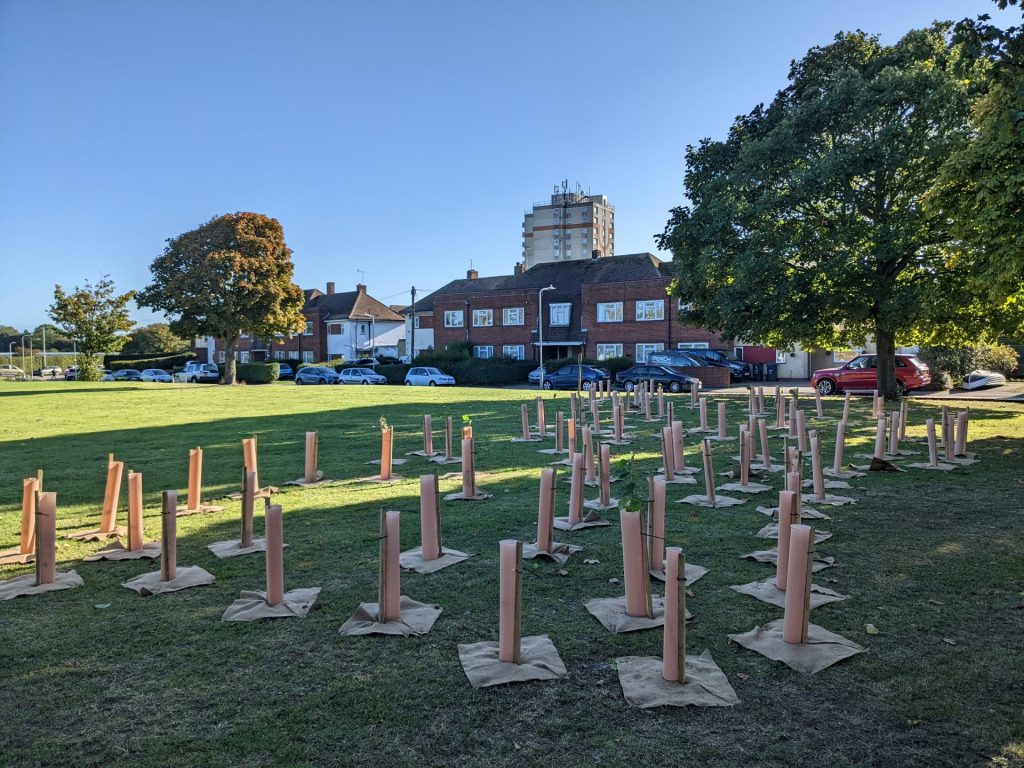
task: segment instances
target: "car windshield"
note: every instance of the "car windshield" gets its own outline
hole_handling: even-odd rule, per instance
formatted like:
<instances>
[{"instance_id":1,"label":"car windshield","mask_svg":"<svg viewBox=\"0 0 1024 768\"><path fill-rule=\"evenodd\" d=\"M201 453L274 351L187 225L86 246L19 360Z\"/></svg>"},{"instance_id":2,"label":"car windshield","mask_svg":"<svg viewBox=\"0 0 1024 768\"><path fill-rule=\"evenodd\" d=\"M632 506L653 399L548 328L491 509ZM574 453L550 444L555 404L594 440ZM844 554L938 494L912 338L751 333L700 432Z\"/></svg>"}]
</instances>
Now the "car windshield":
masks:
<instances>
[{"instance_id":1,"label":"car windshield","mask_svg":"<svg viewBox=\"0 0 1024 768\"><path fill-rule=\"evenodd\" d=\"M444 375L439 369L433 368L424 368L425 375Z\"/></svg>"}]
</instances>

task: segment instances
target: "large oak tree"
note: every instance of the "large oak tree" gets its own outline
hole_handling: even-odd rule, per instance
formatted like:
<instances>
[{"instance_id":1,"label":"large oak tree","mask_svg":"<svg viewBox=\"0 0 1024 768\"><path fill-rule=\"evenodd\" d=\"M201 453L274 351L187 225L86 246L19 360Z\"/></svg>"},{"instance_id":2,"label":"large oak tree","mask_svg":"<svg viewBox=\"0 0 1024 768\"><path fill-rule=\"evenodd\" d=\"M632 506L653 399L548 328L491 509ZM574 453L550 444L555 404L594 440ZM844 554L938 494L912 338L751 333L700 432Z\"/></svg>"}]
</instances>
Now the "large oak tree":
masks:
<instances>
[{"instance_id":1,"label":"large oak tree","mask_svg":"<svg viewBox=\"0 0 1024 768\"><path fill-rule=\"evenodd\" d=\"M687 148L685 189L691 205L675 209L659 244L673 253L676 270L673 293L692 306L690 318L724 334L780 347L796 343L827 348L845 347L873 336L878 349L878 388L890 399L897 394L894 353L898 341L921 341L954 330L964 335L985 322L969 292L971 260L949 258L956 235L948 217L927 211L922 201L934 188L945 160L968 145L974 87L985 78L985 59L964 60L964 48L951 44L949 24L939 24L911 32L890 47L861 32L839 34L830 45L814 48L790 66L789 83L771 102L737 118L724 141L707 139Z\"/></svg>"},{"instance_id":2,"label":"large oak tree","mask_svg":"<svg viewBox=\"0 0 1024 768\"><path fill-rule=\"evenodd\" d=\"M294 265L279 221L261 214L240 212L215 217L200 227L169 240L164 252L151 264L152 282L139 294L138 303L167 313L172 331L187 338L208 334L222 341L226 349L225 383L235 383L235 352L242 333L265 336L299 332L304 328L302 291L293 281Z\"/></svg>"}]
</instances>

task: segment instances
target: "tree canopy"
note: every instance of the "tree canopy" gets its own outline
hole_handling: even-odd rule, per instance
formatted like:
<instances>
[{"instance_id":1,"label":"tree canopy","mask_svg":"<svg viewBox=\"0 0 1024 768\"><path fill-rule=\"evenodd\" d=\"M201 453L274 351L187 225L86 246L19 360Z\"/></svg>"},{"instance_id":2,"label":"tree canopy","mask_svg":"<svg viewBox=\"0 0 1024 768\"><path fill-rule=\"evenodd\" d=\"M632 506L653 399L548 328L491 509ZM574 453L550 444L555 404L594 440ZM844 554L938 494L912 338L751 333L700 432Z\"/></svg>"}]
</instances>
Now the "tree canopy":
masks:
<instances>
[{"instance_id":1,"label":"tree canopy","mask_svg":"<svg viewBox=\"0 0 1024 768\"><path fill-rule=\"evenodd\" d=\"M170 329L186 338L207 335L223 340L226 351L225 383L233 383L235 379L235 350L242 333L265 336L299 332L305 327L301 311L304 297L301 289L293 283L294 265L279 221L261 214L241 212L215 217L200 227L168 240L165 251L151 263L152 282L139 295L138 304L165 312L171 320Z\"/></svg>"},{"instance_id":2,"label":"tree canopy","mask_svg":"<svg viewBox=\"0 0 1024 768\"><path fill-rule=\"evenodd\" d=\"M131 339L125 346L122 351L127 354L153 354L186 352L189 348L189 341L175 334L167 323L152 323L147 325L138 327L132 330Z\"/></svg>"},{"instance_id":3,"label":"tree canopy","mask_svg":"<svg viewBox=\"0 0 1024 768\"><path fill-rule=\"evenodd\" d=\"M951 24L912 31L890 47L864 32L840 33L829 45L813 48L790 67L789 84L771 102L737 118L724 141L707 139L687 148L685 186L690 205L676 208L658 243L673 253L677 272L672 292L691 306L690 318L726 335L777 346L798 344L834 348L860 343L872 335L878 347L878 386L889 398L896 395L894 352L897 340L909 342L940 334L969 334L984 326L986 317L971 294L972 260L950 258L958 236L948 218L926 210L925 197L936 188L945 161L968 146L971 138L971 107L990 65L983 57L966 58L964 48L951 43Z\"/></svg>"},{"instance_id":4,"label":"tree canopy","mask_svg":"<svg viewBox=\"0 0 1024 768\"><path fill-rule=\"evenodd\" d=\"M79 380L93 380L98 377L97 353L113 353L119 351L130 338L126 335L134 325L129 316L128 305L135 295L134 291L118 294L114 283L107 275L94 284L88 282L68 293L58 284L54 290L54 302L49 309L49 315L63 332L77 343L78 352L82 355L79 360Z\"/></svg>"}]
</instances>

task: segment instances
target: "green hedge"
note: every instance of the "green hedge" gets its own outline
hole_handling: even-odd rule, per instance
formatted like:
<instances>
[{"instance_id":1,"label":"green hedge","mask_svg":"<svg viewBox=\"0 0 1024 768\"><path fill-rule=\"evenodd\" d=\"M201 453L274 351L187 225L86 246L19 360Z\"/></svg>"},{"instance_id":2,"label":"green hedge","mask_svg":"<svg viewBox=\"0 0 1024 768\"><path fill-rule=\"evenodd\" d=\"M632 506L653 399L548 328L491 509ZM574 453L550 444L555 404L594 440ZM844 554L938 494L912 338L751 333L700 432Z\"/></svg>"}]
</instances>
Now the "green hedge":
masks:
<instances>
[{"instance_id":1,"label":"green hedge","mask_svg":"<svg viewBox=\"0 0 1024 768\"><path fill-rule=\"evenodd\" d=\"M279 380L280 368L279 362L273 362L239 363L236 367L236 377L239 382L243 382L247 384L268 384Z\"/></svg>"},{"instance_id":2,"label":"green hedge","mask_svg":"<svg viewBox=\"0 0 1024 768\"><path fill-rule=\"evenodd\" d=\"M108 355L104 357L104 367L114 371L125 369L136 369L141 370L152 368L170 370L183 367L186 362L195 359L196 355L192 352L159 356L133 355Z\"/></svg>"},{"instance_id":3,"label":"green hedge","mask_svg":"<svg viewBox=\"0 0 1024 768\"><path fill-rule=\"evenodd\" d=\"M388 384L394 384L399 385L404 384L405 376L411 366L404 364L395 364L391 365L379 365L375 368L375 372L386 377Z\"/></svg>"},{"instance_id":4,"label":"green hedge","mask_svg":"<svg viewBox=\"0 0 1024 768\"><path fill-rule=\"evenodd\" d=\"M536 363L532 361L520 361L501 358L503 359L477 359L461 360L440 364L426 364L454 377L458 386L500 386L526 382L529 372L536 368ZM376 372L386 377L389 384L403 384L410 365L380 365L375 368Z\"/></svg>"},{"instance_id":5,"label":"green hedge","mask_svg":"<svg viewBox=\"0 0 1024 768\"><path fill-rule=\"evenodd\" d=\"M634 361L630 358L626 357L616 357L599 361L592 359L583 359L583 365L590 365L608 370L613 378L617 372L625 370L634 365ZM545 367L548 372L552 372L565 365L578 364L578 359L574 357L570 358L561 358L550 360L545 360Z\"/></svg>"}]
</instances>

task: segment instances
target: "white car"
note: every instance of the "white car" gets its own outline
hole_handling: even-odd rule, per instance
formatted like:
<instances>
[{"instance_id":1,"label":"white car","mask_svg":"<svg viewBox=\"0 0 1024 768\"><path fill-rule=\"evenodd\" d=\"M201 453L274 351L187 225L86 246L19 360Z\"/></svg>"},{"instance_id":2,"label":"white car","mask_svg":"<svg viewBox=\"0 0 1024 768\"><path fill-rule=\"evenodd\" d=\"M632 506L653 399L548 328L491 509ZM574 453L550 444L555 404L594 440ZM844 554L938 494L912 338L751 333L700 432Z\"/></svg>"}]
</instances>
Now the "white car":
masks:
<instances>
[{"instance_id":1,"label":"white car","mask_svg":"<svg viewBox=\"0 0 1024 768\"><path fill-rule=\"evenodd\" d=\"M374 372L368 368L354 367L342 369L340 373L340 383L345 385L352 384L356 385L387 384L387 378Z\"/></svg>"},{"instance_id":2,"label":"white car","mask_svg":"<svg viewBox=\"0 0 1024 768\"><path fill-rule=\"evenodd\" d=\"M159 369L144 369L141 375L142 381L166 383L172 383L172 377L166 371Z\"/></svg>"},{"instance_id":3,"label":"white car","mask_svg":"<svg viewBox=\"0 0 1024 768\"><path fill-rule=\"evenodd\" d=\"M960 387L965 390L973 390L990 387L998 386L1002 386L1006 384L1006 378L1002 373L979 369L969 373L964 379Z\"/></svg>"},{"instance_id":4,"label":"white car","mask_svg":"<svg viewBox=\"0 0 1024 768\"><path fill-rule=\"evenodd\" d=\"M21 368L12 364L2 364L0 367L0 377L9 378L22 378L24 374Z\"/></svg>"},{"instance_id":5,"label":"white car","mask_svg":"<svg viewBox=\"0 0 1024 768\"><path fill-rule=\"evenodd\" d=\"M413 367L407 373L405 379L405 385L432 386L453 386L456 384L455 380L452 376L445 374L436 368L430 367Z\"/></svg>"}]
</instances>

